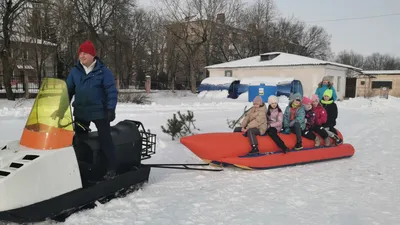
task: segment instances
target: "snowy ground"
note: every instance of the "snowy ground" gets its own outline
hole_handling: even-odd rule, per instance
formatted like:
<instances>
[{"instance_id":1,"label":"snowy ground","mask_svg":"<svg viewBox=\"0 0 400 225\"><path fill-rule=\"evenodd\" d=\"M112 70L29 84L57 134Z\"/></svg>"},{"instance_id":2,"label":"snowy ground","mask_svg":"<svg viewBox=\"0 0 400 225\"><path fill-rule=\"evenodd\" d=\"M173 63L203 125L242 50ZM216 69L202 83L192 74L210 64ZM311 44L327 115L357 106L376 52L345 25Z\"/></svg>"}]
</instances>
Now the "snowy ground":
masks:
<instances>
[{"instance_id":1,"label":"snowy ground","mask_svg":"<svg viewBox=\"0 0 400 225\"><path fill-rule=\"evenodd\" d=\"M343 133L346 142L353 144L356 150L355 156L348 159L269 170L251 171L229 168L221 172L211 172L161 169L157 168L152 169L149 181L142 189L121 199L117 199L93 209L72 215L64 224L94 225L101 224L241 224L302 224L313 225L330 224L353 225L400 224L400 180L399 171L400 151L398 145L400 134L398 130L400 123L400 99L392 98L388 99L352 99L338 103L339 115L337 128ZM118 104L117 119L113 123L128 118L142 121L146 128L157 134L157 154L143 163L200 163L199 159L177 141L171 141L171 138L162 132L160 127L179 110L193 110L197 126L202 132L229 131L226 119L235 119L241 115L244 106L249 104L244 96L241 100L220 99L218 95L202 94L203 99L183 91L177 95L165 92L153 94L153 104L146 105ZM33 101L27 101L17 104L0 100L0 145L19 137ZM281 107L286 107L284 102Z\"/></svg>"}]
</instances>

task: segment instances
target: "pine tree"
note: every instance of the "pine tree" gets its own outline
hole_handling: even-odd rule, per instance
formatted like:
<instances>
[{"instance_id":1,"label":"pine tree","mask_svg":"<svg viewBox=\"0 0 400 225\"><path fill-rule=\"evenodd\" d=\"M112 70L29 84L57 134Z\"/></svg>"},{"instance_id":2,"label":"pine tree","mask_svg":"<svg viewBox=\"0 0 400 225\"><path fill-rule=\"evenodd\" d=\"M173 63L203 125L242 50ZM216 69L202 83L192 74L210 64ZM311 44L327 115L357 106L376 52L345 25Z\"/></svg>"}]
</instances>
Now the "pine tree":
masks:
<instances>
[{"instance_id":1,"label":"pine tree","mask_svg":"<svg viewBox=\"0 0 400 225\"><path fill-rule=\"evenodd\" d=\"M178 116L174 113L172 119L168 119L167 122L167 129L163 126L161 126L162 131L165 133L169 134L172 138L172 140L175 140L175 138L179 138L193 133L192 129L200 130L194 125L195 120L193 112L188 110L187 115L183 114L179 111L177 112Z\"/></svg>"}]
</instances>

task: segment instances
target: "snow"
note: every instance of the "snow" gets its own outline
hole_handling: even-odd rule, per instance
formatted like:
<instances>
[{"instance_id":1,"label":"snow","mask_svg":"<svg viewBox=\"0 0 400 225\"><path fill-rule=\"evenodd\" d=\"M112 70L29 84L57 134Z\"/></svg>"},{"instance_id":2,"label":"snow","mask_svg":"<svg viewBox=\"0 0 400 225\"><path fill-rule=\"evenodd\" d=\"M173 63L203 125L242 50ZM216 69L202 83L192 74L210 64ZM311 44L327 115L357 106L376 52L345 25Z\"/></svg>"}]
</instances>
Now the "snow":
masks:
<instances>
[{"instance_id":1,"label":"snow","mask_svg":"<svg viewBox=\"0 0 400 225\"><path fill-rule=\"evenodd\" d=\"M254 76L252 77L248 77L240 79L240 83L242 84L249 85L259 85L262 83L264 83L266 85L275 86L281 83L286 83L291 82L295 79L292 77L272 77L258 76Z\"/></svg>"},{"instance_id":2,"label":"snow","mask_svg":"<svg viewBox=\"0 0 400 225\"><path fill-rule=\"evenodd\" d=\"M207 99L226 99L229 94L228 90L217 90L213 91L202 91L198 94L198 98Z\"/></svg>"},{"instance_id":3,"label":"snow","mask_svg":"<svg viewBox=\"0 0 400 225\"><path fill-rule=\"evenodd\" d=\"M362 71L363 74L370 75L400 75L400 70L366 70Z\"/></svg>"},{"instance_id":4,"label":"snow","mask_svg":"<svg viewBox=\"0 0 400 225\"><path fill-rule=\"evenodd\" d=\"M92 209L72 215L64 224L96 225L109 224L129 225L136 224L266 224L280 225L285 224L344 224L355 225L398 224L400 220L400 188L399 164L400 158L399 144L400 136L398 129L400 122L400 99L391 97L387 99L375 98L370 99L358 98L338 102L339 115L336 127L343 133L345 142L355 146L356 152L352 158L269 170L250 171L233 168L225 168L223 172L176 170L153 168L148 183L140 190L132 193L124 198L116 199ZM172 141L170 137L162 132L160 127L178 111L193 110L195 117L195 125L203 132L231 131L227 124L226 119L236 119L242 114L244 106L251 105L242 95L237 99L200 98L196 95L188 92L175 92L162 91L151 94L153 103L147 105L119 104L116 113L117 118L113 124L126 118L142 121L146 129L157 134L157 153L150 159L142 163L202 163L199 159L176 140ZM21 101L17 104L0 99L0 145L19 138L32 104L33 100ZM283 110L287 104L287 97L280 97L280 105ZM50 221L40 224L55 224ZM97 130L92 123L91 128Z\"/></svg>"},{"instance_id":5,"label":"snow","mask_svg":"<svg viewBox=\"0 0 400 225\"><path fill-rule=\"evenodd\" d=\"M209 77L202 80L201 84L219 85L228 84L230 85L233 81L238 80L238 78L230 77Z\"/></svg>"},{"instance_id":6,"label":"snow","mask_svg":"<svg viewBox=\"0 0 400 225\"><path fill-rule=\"evenodd\" d=\"M269 52L271 53L266 53L259 55L237 60L232 61L213 65L205 67L207 69L212 69L235 68L241 68L264 67L268 67L287 66L310 65L332 65L351 69L361 71L361 69L348 65L338 63L330 62L308 57L292 54L280 52ZM261 61L260 59L261 55L273 55L276 54L280 54L271 60Z\"/></svg>"}]
</instances>

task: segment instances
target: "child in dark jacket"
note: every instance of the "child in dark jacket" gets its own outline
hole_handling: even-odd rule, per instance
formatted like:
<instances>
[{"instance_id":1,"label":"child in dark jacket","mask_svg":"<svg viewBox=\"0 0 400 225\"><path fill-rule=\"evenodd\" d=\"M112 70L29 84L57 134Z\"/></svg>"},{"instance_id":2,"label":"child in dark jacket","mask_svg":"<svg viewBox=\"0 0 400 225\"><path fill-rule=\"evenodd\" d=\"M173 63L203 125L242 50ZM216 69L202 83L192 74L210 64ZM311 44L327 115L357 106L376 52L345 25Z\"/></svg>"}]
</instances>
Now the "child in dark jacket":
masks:
<instances>
[{"instance_id":1,"label":"child in dark jacket","mask_svg":"<svg viewBox=\"0 0 400 225\"><path fill-rule=\"evenodd\" d=\"M320 103L318 95L314 94L311 98L314 114L315 112L315 117L314 124L311 130L321 136L324 140L325 146L330 146L330 139L326 130L322 126L327 120L327 114L324 108Z\"/></svg>"},{"instance_id":2,"label":"child in dark jacket","mask_svg":"<svg viewBox=\"0 0 400 225\"><path fill-rule=\"evenodd\" d=\"M266 134L271 137L271 138L275 143L278 147L282 149L285 154L289 149L278 135L278 132L280 132L282 127L283 119L283 113L278 104L278 99L276 96L272 95L268 98L267 120L267 127Z\"/></svg>"},{"instance_id":3,"label":"child in dark jacket","mask_svg":"<svg viewBox=\"0 0 400 225\"><path fill-rule=\"evenodd\" d=\"M302 103L303 103L305 110L305 119L306 123L305 128L302 133L302 136L310 140L314 140L315 142L315 146L318 147L320 146L320 141L319 137L315 135L312 129L313 129L315 122L315 113L312 109L312 103L311 99L307 98L308 97L303 97Z\"/></svg>"},{"instance_id":4,"label":"child in dark jacket","mask_svg":"<svg viewBox=\"0 0 400 225\"><path fill-rule=\"evenodd\" d=\"M336 120L338 115L338 111L337 106L333 99L332 100L332 95L333 91L331 89L327 89L324 93L323 95L323 99L320 101L322 105L326 111L327 115L327 119L325 123L321 125L327 130L329 136L335 139L337 145L341 144L343 142L342 141L337 134L337 130L333 127L336 125Z\"/></svg>"},{"instance_id":5,"label":"child in dark jacket","mask_svg":"<svg viewBox=\"0 0 400 225\"><path fill-rule=\"evenodd\" d=\"M295 133L297 142L294 148L295 150L299 150L303 148L302 145L302 133L305 128L305 111L303 106L301 102L302 101L302 97L299 93L295 93L291 98L288 105L285 110L284 115L283 123L284 131L281 133L288 134L291 132Z\"/></svg>"}]
</instances>

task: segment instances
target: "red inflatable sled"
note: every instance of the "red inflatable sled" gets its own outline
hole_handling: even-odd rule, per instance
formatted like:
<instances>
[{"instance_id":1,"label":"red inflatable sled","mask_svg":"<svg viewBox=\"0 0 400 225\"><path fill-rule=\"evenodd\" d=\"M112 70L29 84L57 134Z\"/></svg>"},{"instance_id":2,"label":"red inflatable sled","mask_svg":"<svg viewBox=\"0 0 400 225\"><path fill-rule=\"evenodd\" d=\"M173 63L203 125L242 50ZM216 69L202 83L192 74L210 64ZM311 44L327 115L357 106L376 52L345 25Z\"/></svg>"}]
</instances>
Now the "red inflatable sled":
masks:
<instances>
[{"instance_id":1,"label":"red inflatable sled","mask_svg":"<svg viewBox=\"0 0 400 225\"><path fill-rule=\"evenodd\" d=\"M198 157L207 162L223 166L229 165L233 165L237 167L248 169L266 169L303 164L350 157L354 155L355 151L354 147L350 144L346 143L336 146L325 147L323 139L321 137L321 147L314 147L315 142L306 138L302 138L303 144L303 149L299 150L291 150L286 154L275 144L269 136L257 136L260 154L251 155L247 155L251 148L248 138L244 137L242 133L228 132L223 133L206 133L183 137L179 141L190 150ZM290 150L294 148L296 141L295 133L288 135L279 133L279 135ZM338 130L338 135L343 139L342 135ZM334 143L333 138L330 143Z\"/></svg>"}]
</instances>

